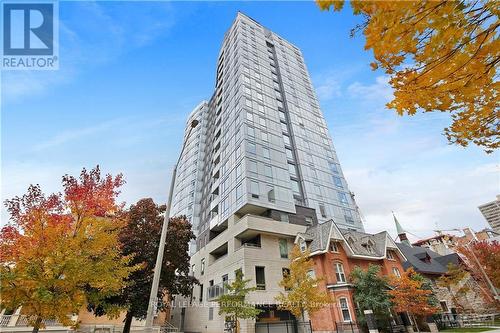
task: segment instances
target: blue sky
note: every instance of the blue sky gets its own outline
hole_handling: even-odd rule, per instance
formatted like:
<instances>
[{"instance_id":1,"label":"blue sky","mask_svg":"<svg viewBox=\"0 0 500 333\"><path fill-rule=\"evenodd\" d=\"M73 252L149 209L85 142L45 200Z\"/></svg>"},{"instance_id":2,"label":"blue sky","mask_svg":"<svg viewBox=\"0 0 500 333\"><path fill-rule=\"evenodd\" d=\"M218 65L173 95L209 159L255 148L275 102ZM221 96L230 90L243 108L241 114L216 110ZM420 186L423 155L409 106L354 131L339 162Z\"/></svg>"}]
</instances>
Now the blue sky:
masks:
<instances>
[{"instance_id":1,"label":"blue sky","mask_svg":"<svg viewBox=\"0 0 500 333\"><path fill-rule=\"evenodd\" d=\"M152 197L159 202L165 202L172 166L179 151L186 115L203 99L208 99L213 90L216 59L223 36L239 9L302 49L346 177L366 220L367 231L394 230L391 211L395 211L401 223L411 232L419 236L430 236L433 230L469 226L478 229L487 226L476 206L494 199L499 190L498 155L487 155L474 146L466 149L448 145L441 133L450 120L446 114L427 114L404 119L383 107L392 94L383 72L371 72L369 65L371 54L363 50L364 37L349 38L349 31L360 21L347 8L339 13L322 12L311 2L60 2L60 67L59 71L31 72L2 72L2 120L1 118L2 199L22 194L30 183L40 183L47 192L60 191L60 177L66 173L77 174L82 167L91 168L98 163L105 172L123 172L127 181L120 198L130 204L143 197ZM2 209L2 224L7 214Z\"/></svg>"}]
</instances>

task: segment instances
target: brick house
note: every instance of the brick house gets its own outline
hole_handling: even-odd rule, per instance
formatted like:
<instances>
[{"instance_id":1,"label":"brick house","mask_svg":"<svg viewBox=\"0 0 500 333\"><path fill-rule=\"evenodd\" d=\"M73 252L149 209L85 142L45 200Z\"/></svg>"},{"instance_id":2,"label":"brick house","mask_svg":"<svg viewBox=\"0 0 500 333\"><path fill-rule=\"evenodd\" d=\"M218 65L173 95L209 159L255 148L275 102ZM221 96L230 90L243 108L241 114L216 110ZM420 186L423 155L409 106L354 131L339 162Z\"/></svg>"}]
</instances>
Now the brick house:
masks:
<instances>
[{"instance_id":1,"label":"brick house","mask_svg":"<svg viewBox=\"0 0 500 333\"><path fill-rule=\"evenodd\" d=\"M336 332L336 323L345 324L356 322L356 308L353 299L353 286L349 280L350 272L357 266L367 269L370 264L380 266L382 275L387 276L391 274L398 275L404 271L402 264L406 258L386 231L375 234L369 234L352 230L340 228L331 220L325 223L309 227L305 233L299 233L294 241L302 249L309 248L315 265L313 274L323 278L318 287L322 290L330 292L335 301L331 306L325 308L310 316L312 327L315 332Z\"/></svg>"}]
</instances>

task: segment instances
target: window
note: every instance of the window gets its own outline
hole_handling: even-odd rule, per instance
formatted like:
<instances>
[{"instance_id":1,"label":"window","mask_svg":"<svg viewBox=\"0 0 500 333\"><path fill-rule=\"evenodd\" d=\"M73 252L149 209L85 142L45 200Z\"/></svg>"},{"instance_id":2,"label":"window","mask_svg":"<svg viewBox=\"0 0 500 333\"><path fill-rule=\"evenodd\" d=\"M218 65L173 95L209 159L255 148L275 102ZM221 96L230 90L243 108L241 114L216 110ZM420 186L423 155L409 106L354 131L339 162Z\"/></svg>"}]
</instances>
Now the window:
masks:
<instances>
[{"instance_id":1,"label":"window","mask_svg":"<svg viewBox=\"0 0 500 333\"><path fill-rule=\"evenodd\" d=\"M291 180L292 190L295 193L299 194L301 193L300 190L299 183L295 180Z\"/></svg>"},{"instance_id":2,"label":"window","mask_svg":"<svg viewBox=\"0 0 500 333\"><path fill-rule=\"evenodd\" d=\"M395 267L393 267L392 270L392 272L396 277L401 278L401 275L399 269Z\"/></svg>"},{"instance_id":3,"label":"window","mask_svg":"<svg viewBox=\"0 0 500 333\"><path fill-rule=\"evenodd\" d=\"M203 284L200 284L200 288L199 299L200 304L203 300Z\"/></svg>"},{"instance_id":4,"label":"window","mask_svg":"<svg viewBox=\"0 0 500 333\"><path fill-rule=\"evenodd\" d=\"M297 172L296 168L294 164L290 164L289 162L288 166L289 172L291 177L297 177Z\"/></svg>"},{"instance_id":5,"label":"window","mask_svg":"<svg viewBox=\"0 0 500 333\"><path fill-rule=\"evenodd\" d=\"M334 173L339 173L337 165L334 163L330 162L329 164L330 170Z\"/></svg>"},{"instance_id":6,"label":"window","mask_svg":"<svg viewBox=\"0 0 500 333\"><path fill-rule=\"evenodd\" d=\"M351 321L351 317L349 308L347 298L343 297L339 299L339 302L344 322L349 322Z\"/></svg>"},{"instance_id":7,"label":"window","mask_svg":"<svg viewBox=\"0 0 500 333\"><path fill-rule=\"evenodd\" d=\"M288 258L288 247L287 240L285 239L279 239L279 243L280 257L283 258Z\"/></svg>"},{"instance_id":8,"label":"window","mask_svg":"<svg viewBox=\"0 0 500 333\"><path fill-rule=\"evenodd\" d=\"M335 263L335 268L337 283L345 283L346 281L346 277L344 271L343 264L341 263Z\"/></svg>"},{"instance_id":9,"label":"window","mask_svg":"<svg viewBox=\"0 0 500 333\"><path fill-rule=\"evenodd\" d=\"M344 208L343 211L344 211L344 215L346 222L350 224L354 224L354 220L353 215L351 210Z\"/></svg>"},{"instance_id":10,"label":"window","mask_svg":"<svg viewBox=\"0 0 500 333\"><path fill-rule=\"evenodd\" d=\"M250 120L248 121L253 122L253 114L249 112L247 112L246 115L247 120Z\"/></svg>"},{"instance_id":11,"label":"window","mask_svg":"<svg viewBox=\"0 0 500 333\"><path fill-rule=\"evenodd\" d=\"M307 274L308 278L313 279L315 279L316 278L315 273L316 272L312 269L311 269L309 270L308 270L306 274Z\"/></svg>"},{"instance_id":12,"label":"window","mask_svg":"<svg viewBox=\"0 0 500 333\"><path fill-rule=\"evenodd\" d=\"M272 186L268 186L267 192L268 200L268 201L274 203L276 201L274 188Z\"/></svg>"},{"instance_id":13,"label":"window","mask_svg":"<svg viewBox=\"0 0 500 333\"><path fill-rule=\"evenodd\" d=\"M268 134L264 132L261 132L261 139L264 141L268 141Z\"/></svg>"},{"instance_id":14,"label":"window","mask_svg":"<svg viewBox=\"0 0 500 333\"><path fill-rule=\"evenodd\" d=\"M266 125L266 123L265 118L260 117L259 122L261 126L265 127Z\"/></svg>"},{"instance_id":15,"label":"window","mask_svg":"<svg viewBox=\"0 0 500 333\"><path fill-rule=\"evenodd\" d=\"M282 268L282 274L283 278L290 275L290 269L288 268ZM285 286L285 291L287 291L291 290L290 288L286 288Z\"/></svg>"},{"instance_id":16,"label":"window","mask_svg":"<svg viewBox=\"0 0 500 333\"><path fill-rule=\"evenodd\" d=\"M333 179L335 186L342 188L343 188L343 186L341 178L337 176L333 176Z\"/></svg>"},{"instance_id":17,"label":"window","mask_svg":"<svg viewBox=\"0 0 500 333\"><path fill-rule=\"evenodd\" d=\"M256 289L259 290L264 290L266 289L265 280L265 268L260 266L256 266L255 268L256 282Z\"/></svg>"},{"instance_id":18,"label":"window","mask_svg":"<svg viewBox=\"0 0 500 333\"><path fill-rule=\"evenodd\" d=\"M209 307L208 312L209 310L208 315L208 320L213 320L213 311L214 313L213 309L214 311L213 307Z\"/></svg>"},{"instance_id":19,"label":"window","mask_svg":"<svg viewBox=\"0 0 500 333\"><path fill-rule=\"evenodd\" d=\"M338 197L339 201L345 204L348 204L348 201L346 193L342 192L338 192Z\"/></svg>"},{"instance_id":20,"label":"window","mask_svg":"<svg viewBox=\"0 0 500 333\"><path fill-rule=\"evenodd\" d=\"M306 243L304 239L300 238L299 243L299 247L301 252L302 252L306 251L307 247Z\"/></svg>"},{"instance_id":21,"label":"window","mask_svg":"<svg viewBox=\"0 0 500 333\"><path fill-rule=\"evenodd\" d=\"M252 181L250 183L250 191L252 195L253 198L259 198L259 186L258 182Z\"/></svg>"},{"instance_id":22,"label":"window","mask_svg":"<svg viewBox=\"0 0 500 333\"><path fill-rule=\"evenodd\" d=\"M293 155L293 153L291 149L287 148L284 150L286 151L286 155L287 159L292 161L294 160Z\"/></svg>"},{"instance_id":23,"label":"window","mask_svg":"<svg viewBox=\"0 0 500 333\"><path fill-rule=\"evenodd\" d=\"M338 243L334 241L331 241L330 244L330 250L331 252L335 252L338 253L339 251L338 247Z\"/></svg>"},{"instance_id":24,"label":"window","mask_svg":"<svg viewBox=\"0 0 500 333\"><path fill-rule=\"evenodd\" d=\"M249 161L248 167L249 165L249 171L255 173L259 172L257 170L257 163L254 161Z\"/></svg>"},{"instance_id":25,"label":"window","mask_svg":"<svg viewBox=\"0 0 500 333\"><path fill-rule=\"evenodd\" d=\"M280 213L280 221L282 222L289 223L289 218L288 214L284 213Z\"/></svg>"},{"instance_id":26,"label":"window","mask_svg":"<svg viewBox=\"0 0 500 333\"><path fill-rule=\"evenodd\" d=\"M271 165L266 165L268 164L264 165L264 172L265 176L270 177L272 178L273 174L272 176L272 169Z\"/></svg>"},{"instance_id":27,"label":"window","mask_svg":"<svg viewBox=\"0 0 500 333\"><path fill-rule=\"evenodd\" d=\"M284 140L285 146L291 146L291 142L289 137L285 135L283 136Z\"/></svg>"},{"instance_id":28,"label":"window","mask_svg":"<svg viewBox=\"0 0 500 333\"><path fill-rule=\"evenodd\" d=\"M270 159L270 152L268 148L263 147L262 150L262 156L267 159Z\"/></svg>"},{"instance_id":29,"label":"window","mask_svg":"<svg viewBox=\"0 0 500 333\"><path fill-rule=\"evenodd\" d=\"M394 254L392 250L387 250L387 259L391 260L395 260Z\"/></svg>"},{"instance_id":30,"label":"window","mask_svg":"<svg viewBox=\"0 0 500 333\"><path fill-rule=\"evenodd\" d=\"M442 309L442 311L446 313L449 312L449 309L446 301L440 301L440 305Z\"/></svg>"},{"instance_id":31,"label":"window","mask_svg":"<svg viewBox=\"0 0 500 333\"><path fill-rule=\"evenodd\" d=\"M201 261L201 269L200 274L203 275L204 275L205 267L205 258L202 258Z\"/></svg>"},{"instance_id":32,"label":"window","mask_svg":"<svg viewBox=\"0 0 500 333\"><path fill-rule=\"evenodd\" d=\"M196 264L192 264L191 270L192 268L192 273L194 276L196 266L194 265Z\"/></svg>"},{"instance_id":33,"label":"window","mask_svg":"<svg viewBox=\"0 0 500 333\"><path fill-rule=\"evenodd\" d=\"M255 143L248 143L248 152L254 154L256 154L256 147Z\"/></svg>"},{"instance_id":34,"label":"window","mask_svg":"<svg viewBox=\"0 0 500 333\"><path fill-rule=\"evenodd\" d=\"M313 218L308 216L305 217L305 222L307 226L312 226L313 224Z\"/></svg>"},{"instance_id":35,"label":"window","mask_svg":"<svg viewBox=\"0 0 500 333\"><path fill-rule=\"evenodd\" d=\"M241 199L243 195L243 186L244 185L240 184L238 186L237 184L236 191L236 200L238 203Z\"/></svg>"},{"instance_id":36,"label":"window","mask_svg":"<svg viewBox=\"0 0 500 333\"><path fill-rule=\"evenodd\" d=\"M328 217L327 216L326 209L324 205L325 204L319 204L319 208L321 216L324 218Z\"/></svg>"},{"instance_id":37,"label":"window","mask_svg":"<svg viewBox=\"0 0 500 333\"><path fill-rule=\"evenodd\" d=\"M248 127L248 135L253 138L255 137L255 129L252 127Z\"/></svg>"},{"instance_id":38,"label":"window","mask_svg":"<svg viewBox=\"0 0 500 333\"><path fill-rule=\"evenodd\" d=\"M236 171L235 173L237 174L235 176L237 181L238 180L241 178L242 173L242 169L241 164L238 164L236 167Z\"/></svg>"}]
</instances>

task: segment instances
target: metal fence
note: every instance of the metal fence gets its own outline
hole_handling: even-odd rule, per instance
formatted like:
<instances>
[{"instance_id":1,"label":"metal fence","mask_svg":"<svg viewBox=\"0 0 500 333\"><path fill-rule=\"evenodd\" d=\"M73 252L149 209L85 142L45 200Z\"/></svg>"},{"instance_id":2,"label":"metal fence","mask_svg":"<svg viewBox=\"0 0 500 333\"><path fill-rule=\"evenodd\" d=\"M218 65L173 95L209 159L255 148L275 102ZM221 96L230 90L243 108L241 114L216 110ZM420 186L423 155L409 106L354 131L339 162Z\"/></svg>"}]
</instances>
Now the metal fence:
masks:
<instances>
[{"instance_id":1,"label":"metal fence","mask_svg":"<svg viewBox=\"0 0 500 333\"><path fill-rule=\"evenodd\" d=\"M311 323L308 321L306 322L290 320L285 321L267 322L257 322L255 325L255 333L312 333Z\"/></svg>"},{"instance_id":2,"label":"metal fence","mask_svg":"<svg viewBox=\"0 0 500 333\"><path fill-rule=\"evenodd\" d=\"M475 314L458 314L446 313L433 317L439 329L451 328L460 327L473 327L496 326L500 326L500 313L485 314L481 315Z\"/></svg>"},{"instance_id":3,"label":"metal fence","mask_svg":"<svg viewBox=\"0 0 500 333\"><path fill-rule=\"evenodd\" d=\"M335 323L336 333L359 333L363 331L362 326L355 322L350 321L352 322L337 322Z\"/></svg>"}]
</instances>

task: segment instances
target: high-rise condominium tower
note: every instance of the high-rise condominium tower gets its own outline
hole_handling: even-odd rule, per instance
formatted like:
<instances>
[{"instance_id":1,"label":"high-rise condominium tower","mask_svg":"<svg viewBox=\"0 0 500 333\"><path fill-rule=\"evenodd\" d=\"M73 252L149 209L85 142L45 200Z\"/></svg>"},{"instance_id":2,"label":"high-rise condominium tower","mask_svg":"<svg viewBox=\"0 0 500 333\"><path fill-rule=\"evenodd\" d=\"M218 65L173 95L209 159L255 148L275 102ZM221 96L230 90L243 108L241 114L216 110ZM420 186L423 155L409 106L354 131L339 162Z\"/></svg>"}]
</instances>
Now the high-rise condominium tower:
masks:
<instances>
[{"instance_id":1,"label":"high-rise condominium tower","mask_svg":"<svg viewBox=\"0 0 500 333\"><path fill-rule=\"evenodd\" d=\"M342 228L362 231L363 227L358 210L346 182L300 50L296 47L243 14L239 12L234 22L225 35L216 66L215 91L209 102L200 104L189 117L187 124L195 117L200 123L190 138L178 169L172 211L173 215L184 214L190 217L197 234L196 251L191 258L193 275L200 280L200 286L195 288L191 301L203 302L213 300L223 289L222 284L232 279L235 270L241 269L247 278L252 278L258 289L266 293L255 298L273 303L275 295L283 289L277 285L283 269L288 263L288 250L297 234L304 231L307 226L333 219ZM204 320L213 320L219 317L214 309L192 307L183 313L177 324L181 326L181 330L196 331ZM220 322L216 320L206 327L208 331L221 332Z\"/></svg>"},{"instance_id":2,"label":"high-rise condominium tower","mask_svg":"<svg viewBox=\"0 0 500 333\"><path fill-rule=\"evenodd\" d=\"M481 205L478 207L481 212L486 220L494 231L498 233L500 233L500 195L497 195L497 197L494 201Z\"/></svg>"}]
</instances>

